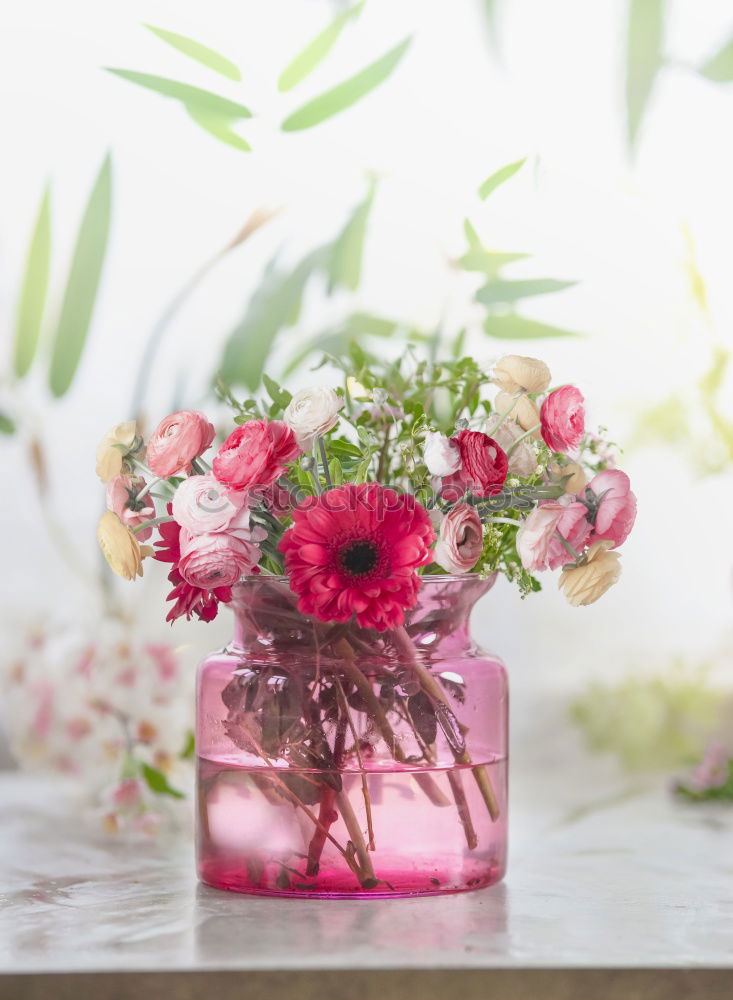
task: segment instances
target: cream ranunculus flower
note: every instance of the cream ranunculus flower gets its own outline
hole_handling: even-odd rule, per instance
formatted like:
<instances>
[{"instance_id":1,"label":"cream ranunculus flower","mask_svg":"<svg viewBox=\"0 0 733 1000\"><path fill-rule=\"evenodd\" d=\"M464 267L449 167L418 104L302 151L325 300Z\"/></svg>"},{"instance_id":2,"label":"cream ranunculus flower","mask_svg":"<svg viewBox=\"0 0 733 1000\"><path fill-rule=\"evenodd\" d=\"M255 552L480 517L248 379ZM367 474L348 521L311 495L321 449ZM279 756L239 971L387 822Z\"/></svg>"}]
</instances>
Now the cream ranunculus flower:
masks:
<instances>
[{"instance_id":1,"label":"cream ranunculus flower","mask_svg":"<svg viewBox=\"0 0 733 1000\"><path fill-rule=\"evenodd\" d=\"M117 425L107 432L97 447L96 456L96 473L102 482L107 483L116 476L121 474L125 453L133 448L136 437L136 421L132 420Z\"/></svg>"},{"instance_id":2,"label":"cream ranunculus flower","mask_svg":"<svg viewBox=\"0 0 733 1000\"><path fill-rule=\"evenodd\" d=\"M540 438L540 413L534 401L527 396L521 396L515 400L511 399L513 394L503 391L498 393L494 406L497 414L503 414L514 405L510 415L524 431L536 428L532 436Z\"/></svg>"},{"instance_id":3,"label":"cream ranunculus flower","mask_svg":"<svg viewBox=\"0 0 733 1000\"><path fill-rule=\"evenodd\" d=\"M605 539L592 544L579 564L563 567L558 584L571 606L585 606L593 603L601 597L611 586L617 582L621 574L620 555L616 552L608 550L614 543Z\"/></svg>"},{"instance_id":4,"label":"cream ranunculus flower","mask_svg":"<svg viewBox=\"0 0 733 1000\"><path fill-rule=\"evenodd\" d=\"M100 547L111 569L118 575L125 579L130 580L143 575L142 560L147 556L153 554L154 550L149 546L141 546L133 533L121 521L117 515L107 510L98 521L97 536Z\"/></svg>"},{"instance_id":5,"label":"cream ranunculus flower","mask_svg":"<svg viewBox=\"0 0 733 1000\"><path fill-rule=\"evenodd\" d=\"M493 374L494 380L502 390L511 394L521 390L528 393L533 394L544 392L548 388L551 378L549 369L545 363L535 358L513 355L508 355L499 360L494 368Z\"/></svg>"},{"instance_id":6,"label":"cream ranunculus flower","mask_svg":"<svg viewBox=\"0 0 733 1000\"><path fill-rule=\"evenodd\" d=\"M325 387L318 388L301 390L295 394L284 412L283 420L293 432L300 448L306 452L310 450L316 436L325 434L337 424L339 412L345 402L333 389Z\"/></svg>"},{"instance_id":7,"label":"cream ranunculus flower","mask_svg":"<svg viewBox=\"0 0 733 1000\"><path fill-rule=\"evenodd\" d=\"M564 487L565 493L576 495L583 491L587 482L587 478L584 470L580 464L576 462L569 461L562 465L556 461L548 467L549 471L554 478L558 480L566 479Z\"/></svg>"}]
</instances>

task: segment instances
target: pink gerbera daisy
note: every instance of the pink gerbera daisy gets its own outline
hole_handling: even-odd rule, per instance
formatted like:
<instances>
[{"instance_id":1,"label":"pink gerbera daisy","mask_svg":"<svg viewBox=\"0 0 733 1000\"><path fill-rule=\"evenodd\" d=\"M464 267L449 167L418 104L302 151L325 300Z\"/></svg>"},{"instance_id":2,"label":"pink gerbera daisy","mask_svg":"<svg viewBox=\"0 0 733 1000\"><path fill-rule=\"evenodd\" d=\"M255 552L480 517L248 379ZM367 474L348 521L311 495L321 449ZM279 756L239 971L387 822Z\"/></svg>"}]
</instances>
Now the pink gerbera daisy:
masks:
<instances>
[{"instance_id":1,"label":"pink gerbera daisy","mask_svg":"<svg viewBox=\"0 0 733 1000\"><path fill-rule=\"evenodd\" d=\"M432 559L430 547L434 539L434 531L427 510L410 495L401 495L376 483L347 484L308 498L294 510L292 527L284 535L279 546L284 555L291 588L298 597L299 611L324 621L345 622L355 615L360 626L381 631L403 625L405 610L415 606L420 582L415 570Z\"/></svg>"}]
</instances>

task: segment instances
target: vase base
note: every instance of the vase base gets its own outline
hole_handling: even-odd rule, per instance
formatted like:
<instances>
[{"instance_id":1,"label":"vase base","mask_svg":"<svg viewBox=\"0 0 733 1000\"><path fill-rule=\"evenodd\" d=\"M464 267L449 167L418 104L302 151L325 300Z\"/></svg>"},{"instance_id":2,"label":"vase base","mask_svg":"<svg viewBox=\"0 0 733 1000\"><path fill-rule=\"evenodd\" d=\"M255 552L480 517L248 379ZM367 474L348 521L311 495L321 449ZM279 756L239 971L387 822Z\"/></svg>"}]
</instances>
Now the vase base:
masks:
<instances>
[{"instance_id":1,"label":"vase base","mask_svg":"<svg viewBox=\"0 0 733 1000\"><path fill-rule=\"evenodd\" d=\"M504 866L497 864L482 866L480 871L468 875L464 874L459 878L417 872L387 871L374 888L362 888L354 884L354 880L340 874L319 878L321 885L316 884L299 886L291 884L288 888L283 880L281 885L264 886L252 883L240 867L208 863L199 870L199 878L204 884L213 888L248 895L281 897L286 898L347 899L388 899L446 895L486 888L499 882L504 877Z\"/></svg>"}]
</instances>

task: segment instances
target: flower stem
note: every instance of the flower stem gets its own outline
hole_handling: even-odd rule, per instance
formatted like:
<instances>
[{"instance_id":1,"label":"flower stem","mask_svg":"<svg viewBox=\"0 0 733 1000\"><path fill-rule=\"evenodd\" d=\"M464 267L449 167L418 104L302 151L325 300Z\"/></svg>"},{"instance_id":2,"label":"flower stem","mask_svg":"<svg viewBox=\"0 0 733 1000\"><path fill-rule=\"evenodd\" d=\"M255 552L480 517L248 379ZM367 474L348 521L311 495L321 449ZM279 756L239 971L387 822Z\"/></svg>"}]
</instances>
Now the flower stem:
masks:
<instances>
[{"instance_id":1,"label":"flower stem","mask_svg":"<svg viewBox=\"0 0 733 1000\"><path fill-rule=\"evenodd\" d=\"M135 534L147 528L159 525L168 522L175 520L172 516L168 515L163 516L157 517L141 523L131 528L132 533Z\"/></svg>"},{"instance_id":2,"label":"flower stem","mask_svg":"<svg viewBox=\"0 0 733 1000\"><path fill-rule=\"evenodd\" d=\"M317 447L320 454L323 470L325 480L327 489L331 489L332 485L325 446L323 439L320 435L317 438ZM316 460L316 468L317 466L317 458Z\"/></svg>"},{"instance_id":3,"label":"flower stem","mask_svg":"<svg viewBox=\"0 0 733 1000\"><path fill-rule=\"evenodd\" d=\"M511 415L515 408L517 401L525 394L524 390L520 390L512 396L512 398L510 406L498 416L497 422L491 426L490 436L494 434L509 416Z\"/></svg>"},{"instance_id":4,"label":"flower stem","mask_svg":"<svg viewBox=\"0 0 733 1000\"><path fill-rule=\"evenodd\" d=\"M516 438L508 448L505 453L509 458L520 443L540 429L542 423L538 423Z\"/></svg>"},{"instance_id":5,"label":"flower stem","mask_svg":"<svg viewBox=\"0 0 733 1000\"><path fill-rule=\"evenodd\" d=\"M560 532L556 530L555 535L565 548L573 557L576 561L580 559L580 555Z\"/></svg>"}]
</instances>

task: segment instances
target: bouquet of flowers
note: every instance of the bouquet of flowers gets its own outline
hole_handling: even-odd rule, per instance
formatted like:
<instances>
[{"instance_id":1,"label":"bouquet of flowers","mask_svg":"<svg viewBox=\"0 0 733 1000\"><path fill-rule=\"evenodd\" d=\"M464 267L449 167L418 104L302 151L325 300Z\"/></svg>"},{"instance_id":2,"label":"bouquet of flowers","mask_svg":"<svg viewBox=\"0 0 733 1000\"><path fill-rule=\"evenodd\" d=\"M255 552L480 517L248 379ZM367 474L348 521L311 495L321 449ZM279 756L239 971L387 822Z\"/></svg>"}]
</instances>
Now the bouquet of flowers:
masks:
<instances>
[{"instance_id":1,"label":"bouquet of flowers","mask_svg":"<svg viewBox=\"0 0 733 1000\"><path fill-rule=\"evenodd\" d=\"M112 429L99 446L96 471L107 486L107 509L99 522L98 539L111 568L129 580L141 574L147 557L170 564L170 622L182 616L212 620L221 603L231 603L241 624L240 637L212 667L219 681L199 732L201 840L206 851L220 834L217 875L203 874L213 884L242 888L225 856L231 833L216 821L216 809L228 800L221 768L252 765L256 793L272 808L288 803L299 822L267 857L252 843L246 847L247 891L330 889L322 880L328 849L359 889L411 890L384 861L381 875L374 869L376 788L366 779L380 768L410 769L426 803L437 807L454 802L469 852L485 839L486 865L472 875L430 877L441 890L491 882L501 875L501 862L488 862L497 840L475 816L479 809L487 824L498 823L505 805L490 768L503 766L490 755L467 684L475 647L445 663L440 646L455 630L455 580L473 579L483 594L499 572L517 584L523 596L541 587L535 573L559 569L559 586L572 606L596 601L620 577L619 551L635 521L636 499L601 435L586 431L583 395L572 384L551 388L551 373L542 361L510 354L486 371L470 357L440 362L420 358L410 349L396 362L382 362L353 344L347 357L326 359L340 372L339 383L291 392L265 376L266 399L238 400L222 385L219 394L233 409L235 427L208 459L217 432L201 412L181 411L164 418L145 444L132 421ZM347 792L350 771L361 775L361 821ZM448 762L445 792L431 772ZM505 697L488 698L495 712L505 711ZM462 785L462 768L473 778L470 792ZM430 827L429 815L411 821Z\"/></svg>"},{"instance_id":2,"label":"bouquet of flowers","mask_svg":"<svg viewBox=\"0 0 733 1000\"><path fill-rule=\"evenodd\" d=\"M535 572L560 569L559 584L571 605L590 605L620 578L619 550L635 520L636 502L627 474L614 468L614 457L600 435L585 431L584 395L571 384L550 390L551 373L541 360L509 354L486 374L472 358L433 364L410 357L412 371L403 360L385 366L354 347L341 386L300 390L294 396L265 376L270 402L238 401L224 388L220 390L235 411L235 426L209 463L205 458L216 436L213 424L200 412L183 410L162 419L145 446L133 420L114 427L103 439L97 451L97 474L107 486L107 510L98 525L98 541L112 569L127 580L141 574L146 556L172 564L169 622L183 615L211 621L237 581L250 574L286 574L301 611L324 622L344 622L354 617L360 626L381 631L402 625L405 611L415 605L422 575L502 572L526 594L541 588ZM155 548L144 545L156 530ZM497 389L492 403L484 394Z\"/></svg>"}]
</instances>

